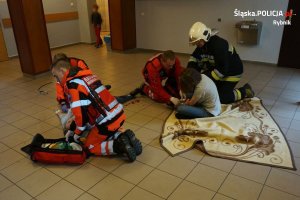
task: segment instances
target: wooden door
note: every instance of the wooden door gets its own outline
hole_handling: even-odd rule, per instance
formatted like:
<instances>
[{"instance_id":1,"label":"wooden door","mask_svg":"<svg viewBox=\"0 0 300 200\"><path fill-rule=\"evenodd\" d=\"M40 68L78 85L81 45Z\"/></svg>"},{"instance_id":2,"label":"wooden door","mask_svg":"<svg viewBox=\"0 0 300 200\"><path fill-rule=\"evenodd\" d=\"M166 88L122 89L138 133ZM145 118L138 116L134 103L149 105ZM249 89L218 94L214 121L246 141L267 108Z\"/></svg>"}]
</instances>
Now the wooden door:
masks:
<instances>
[{"instance_id":1,"label":"wooden door","mask_svg":"<svg viewBox=\"0 0 300 200\"><path fill-rule=\"evenodd\" d=\"M292 9L293 11L293 15L289 16L291 17L291 25L285 25L283 34L282 39L280 51L278 62L278 66L287 67L300 68L300 62L299 58L300 54L299 52L300 42L300 1L298 0L290 0L289 2L288 11L289 13Z\"/></svg>"},{"instance_id":2,"label":"wooden door","mask_svg":"<svg viewBox=\"0 0 300 200\"><path fill-rule=\"evenodd\" d=\"M4 61L8 60L8 56L5 42L4 37L2 30L1 23L0 25L0 62L3 61Z\"/></svg>"}]
</instances>

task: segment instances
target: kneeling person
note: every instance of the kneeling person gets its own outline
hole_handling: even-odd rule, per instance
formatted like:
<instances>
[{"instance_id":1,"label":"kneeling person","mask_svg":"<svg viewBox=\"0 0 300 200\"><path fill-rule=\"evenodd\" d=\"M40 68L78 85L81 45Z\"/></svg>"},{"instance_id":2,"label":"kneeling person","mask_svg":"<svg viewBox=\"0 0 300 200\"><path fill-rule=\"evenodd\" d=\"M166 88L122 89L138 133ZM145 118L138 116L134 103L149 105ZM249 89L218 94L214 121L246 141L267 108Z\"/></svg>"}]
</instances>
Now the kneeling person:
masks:
<instances>
[{"instance_id":1,"label":"kneeling person","mask_svg":"<svg viewBox=\"0 0 300 200\"><path fill-rule=\"evenodd\" d=\"M180 86L183 98L185 102L179 105L177 109L176 117L180 119L189 119L196 118L211 117L219 115L221 111L221 105L218 93L216 86L212 80L205 75L200 73L196 70L192 68L187 68L182 74L179 79L180 83Z\"/></svg>"},{"instance_id":2,"label":"kneeling person","mask_svg":"<svg viewBox=\"0 0 300 200\"><path fill-rule=\"evenodd\" d=\"M130 161L134 161L136 158L136 152L135 148L139 141L137 140L132 132L125 134L119 131L126 118L123 110L123 106L115 99L96 76L92 74L90 70L71 66L69 61L61 60L52 65L52 73L60 84L67 88L66 92L70 97L70 105L74 118L74 132L69 130L66 135L67 140L71 135L77 143L81 135L88 128L93 127L89 134L85 143L86 146L92 154L99 155L126 154Z\"/></svg>"}]
</instances>

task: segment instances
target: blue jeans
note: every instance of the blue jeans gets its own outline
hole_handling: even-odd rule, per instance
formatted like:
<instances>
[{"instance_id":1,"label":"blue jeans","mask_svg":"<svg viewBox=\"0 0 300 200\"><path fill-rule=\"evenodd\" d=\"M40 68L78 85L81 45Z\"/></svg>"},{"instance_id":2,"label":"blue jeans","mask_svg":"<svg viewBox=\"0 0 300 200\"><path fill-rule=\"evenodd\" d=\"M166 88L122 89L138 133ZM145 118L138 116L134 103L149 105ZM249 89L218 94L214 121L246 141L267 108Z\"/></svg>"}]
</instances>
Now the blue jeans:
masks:
<instances>
[{"instance_id":1,"label":"blue jeans","mask_svg":"<svg viewBox=\"0 0 300 200\"><path fill-rule=\"evenodd\" d=\"M179 119L186 119L201 118L208 117L212 117L214 116L205 109L199 106L198 107L194 106L184 105L179 105L176 110L177 111L176 116Z\"/></svg>"}]
</instances>

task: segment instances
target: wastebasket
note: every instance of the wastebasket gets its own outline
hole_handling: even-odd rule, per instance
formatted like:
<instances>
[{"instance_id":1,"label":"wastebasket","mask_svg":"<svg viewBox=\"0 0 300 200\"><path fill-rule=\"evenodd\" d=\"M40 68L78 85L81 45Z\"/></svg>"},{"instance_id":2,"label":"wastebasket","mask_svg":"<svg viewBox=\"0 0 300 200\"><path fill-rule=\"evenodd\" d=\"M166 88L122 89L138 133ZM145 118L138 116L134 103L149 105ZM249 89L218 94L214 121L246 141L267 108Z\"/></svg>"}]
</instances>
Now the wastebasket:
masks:
<instances>
[{"instance_id":1,"label":"wastebasket","mask_svg":"<svg viewBox=\"0 0 300 200\"><path fill-rule=\"evenodd\" d=\"M105 37L104 35L104 41L106 45L107 50L110 51L111 51L111 36L110 35L106 35Z\"/></svg>"},{"instance_id":2,"label":"wastebasket","mask_svg":"<svg viewBox=\"0 0 300 200\"><path fill-rule=\"evenodd\" d=\"M241 21L237 23L236 22L237 34L237 41L239 44L252 45L258 45L260 41L260 37L262 28L262 22L253 20L254 21Z\"/></svg>"}]
</instances>

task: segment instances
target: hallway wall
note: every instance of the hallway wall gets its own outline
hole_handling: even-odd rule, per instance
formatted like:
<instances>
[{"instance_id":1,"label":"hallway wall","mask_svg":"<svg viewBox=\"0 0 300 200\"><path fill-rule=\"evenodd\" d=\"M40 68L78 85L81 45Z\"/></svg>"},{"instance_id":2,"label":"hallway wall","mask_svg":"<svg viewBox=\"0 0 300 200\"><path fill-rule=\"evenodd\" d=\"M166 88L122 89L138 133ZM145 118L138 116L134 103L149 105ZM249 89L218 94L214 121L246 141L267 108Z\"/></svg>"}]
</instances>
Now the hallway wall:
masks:
<instances>
[{"instance_id":1,"label":"hallway wall","mask_svg":"<svg viewBox=\"0 0 300 200\"><path fill-rule=\"evenodd\" d=\"M47 30L51 49L52 48L80 42L80 34L79 29L78 18L77 20L63 21L61 22L47 23ZM12 27L6 28L2 27L2 18L10 18L9 13L7 5L7 2L2 0L0 3L0 19L6 45L9 57L16 56L18 54ZM43 3L45 14L55 13L72 12L77 11L77 5L76 0L43 0Z\"/></svg>"},{"instance_id":2,"label":"hallway wall","mask_svg":"<svg viewBox=\"0 0 300 200\"><path fill-rule=\"evenodd\" d=\"M191 53L194 48L189 46L188 41L188 32L193 23L197 21L201 21L213 28L218 28L220 31L219 35L225 38L235 46L242 59L246 60L263 62L276 64L278 59L283 30L283 26L277 26L273 25L273 19L283 19L265 16L255 17L245 17L245 18L234 16L234 10L237 9L242 11L271 10L281 10L286 11L288 4L288 0L275 1L273 0L255 0L251 1L245 0L190 0L186 1L182 0L136 0L137 48L161 50L172 49L177 52L186 53ZM242 20L252 20L263 21L263 27L259 46L247 46L237 44L235 23ZM222 18L222 22L218 22L218 18Z\"/></svg>"}]
</instances>

